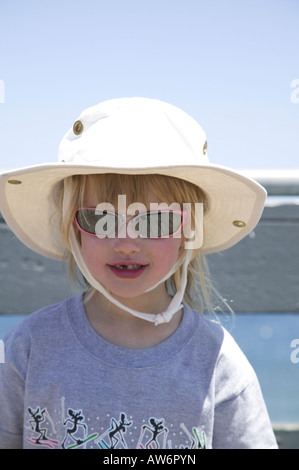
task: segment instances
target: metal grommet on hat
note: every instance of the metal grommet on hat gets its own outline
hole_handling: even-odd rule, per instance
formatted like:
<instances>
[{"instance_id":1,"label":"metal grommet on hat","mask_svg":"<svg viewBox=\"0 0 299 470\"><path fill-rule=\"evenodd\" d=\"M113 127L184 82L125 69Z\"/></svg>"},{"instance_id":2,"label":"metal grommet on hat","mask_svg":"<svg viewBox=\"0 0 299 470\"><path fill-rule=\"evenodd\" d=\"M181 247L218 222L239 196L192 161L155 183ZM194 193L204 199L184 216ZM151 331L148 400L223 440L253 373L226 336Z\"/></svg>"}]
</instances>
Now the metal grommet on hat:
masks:
<instances>
[{"instance_id":1,"label":"metal grommet on hat","mask_svg":"<svg viewBox=\"0 0 299 470\"><path fill-rule=\"evenodd\" d=\"M23 183L19 180L14 179L10 179L9 178L8 183L16 185Z\"/></svg>"},{"instance_id":2,"label":"metal grommet on hat","mask_svg":"<svg viewBox=\"0 0 299 470\"><path fill-rule=\"evenodd\" d=\"M78 120L74 123L73 127L73 131L75 135L79 135L83 132L84 126L82 122L83 121Z\"/></svg>"},{"instance_id":3,"label":"metal grommet on hat","mask_svg":"<svg viewBox=\"0 0 299 470\"><path fill-rule=\"evenodd\" d=\"M233 220L233 225L239 228L242 228L246 226L246 223L243 221L239 220L235 220L234 222Z\"/></svg>"}]
</instances>

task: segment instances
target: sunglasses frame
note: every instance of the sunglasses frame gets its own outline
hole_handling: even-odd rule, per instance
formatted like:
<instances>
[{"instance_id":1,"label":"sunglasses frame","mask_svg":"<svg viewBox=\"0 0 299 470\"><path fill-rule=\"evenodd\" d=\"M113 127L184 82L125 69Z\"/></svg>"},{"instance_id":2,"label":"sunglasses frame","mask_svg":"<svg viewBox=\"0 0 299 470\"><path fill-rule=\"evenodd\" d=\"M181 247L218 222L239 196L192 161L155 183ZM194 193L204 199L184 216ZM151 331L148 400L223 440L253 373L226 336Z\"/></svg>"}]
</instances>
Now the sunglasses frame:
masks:
<instances>
[{"instance_id":1,"label":"sunglasses frame","mask_svg":"<svg viewBox=\"0 0 299 470\"><path fill-rule=\"evenodd\" d=\"M120 214L116 211L112 211L106 210L105 213L110 214L116 217L120 220L122 225L125 223L128 224L132 220L138 217L152 213L159 213L163 212L180 214L182 216L182 220L180 226L175 232L171 234L158 237L149 237L141 235L140 238L161 239L169 238L173 238L180 232L182 228L185 224L188 218L188 213L186 210L182 210L178 211L178 210L161 209L161 210L151 210L128 217L122 214ZM95 207L80 207L76 209L74 217L74 221L79 231L88 235L102 239L95 233L91 233L83 229L80 225L77 219L77 213L82 210L91 210L98 211ZM116 238L116 233L113 237L109 236L103 238ZM105 211L99 211L97 212L104 212Z\"/></svg>"}]
</instances>

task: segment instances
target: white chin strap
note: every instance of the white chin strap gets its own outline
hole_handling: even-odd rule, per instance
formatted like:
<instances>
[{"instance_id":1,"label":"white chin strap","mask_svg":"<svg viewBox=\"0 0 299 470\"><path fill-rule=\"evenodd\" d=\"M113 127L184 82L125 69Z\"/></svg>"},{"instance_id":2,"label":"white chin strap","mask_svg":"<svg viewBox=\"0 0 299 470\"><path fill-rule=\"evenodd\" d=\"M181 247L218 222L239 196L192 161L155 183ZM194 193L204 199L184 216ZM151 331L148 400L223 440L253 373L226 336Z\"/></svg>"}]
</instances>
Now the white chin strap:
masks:
<instances>
[{"instance_id":1,"label":"white chin strap","mask_svg":"<svg viewBox=\"0 0 299 470\"><path fill-rule=\"evenodd\" d=\"M191 260L193 249L187 249L185 258L183 264L180 286L171 301L166 311L157 314L153 314L136 311L124 305L107 292L103 285L97 281L88 269L84 261L79 244L78 243L72 226L71 228L70 237L70 243L75 260L84 277L90 284L93 287L103 295L116 306L130 313L135 316L153 323L156 325L169 322L175 313L179 311L183 307L182 302L187 282L187 272L189 263ZM176 263L167 275L151 288L147 290L147 292L153 289L161 283L166 281L178 268L180 264Z\"/></svg>"}]
</instances>

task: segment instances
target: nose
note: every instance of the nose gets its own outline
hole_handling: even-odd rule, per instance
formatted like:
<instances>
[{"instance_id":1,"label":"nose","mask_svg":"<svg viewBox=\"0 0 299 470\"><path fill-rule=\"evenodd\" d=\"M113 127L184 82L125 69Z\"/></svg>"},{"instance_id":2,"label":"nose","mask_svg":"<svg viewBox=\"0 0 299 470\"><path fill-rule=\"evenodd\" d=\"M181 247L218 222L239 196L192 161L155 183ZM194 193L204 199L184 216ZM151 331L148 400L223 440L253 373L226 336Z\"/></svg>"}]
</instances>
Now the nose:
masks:
<instances>
[{"instance_id":1,"label":"nose","mask_svg":"<svg viewBox=\"0 0 299 470\"><path fill-rule=\"evenodd\" d=\"M127 234L124 235L126 236L119 236L114 239L114 249L116 253L129 255L127 254L135 254L140 252L140 240L131 237Z\"/></svg>"}]
</instances>

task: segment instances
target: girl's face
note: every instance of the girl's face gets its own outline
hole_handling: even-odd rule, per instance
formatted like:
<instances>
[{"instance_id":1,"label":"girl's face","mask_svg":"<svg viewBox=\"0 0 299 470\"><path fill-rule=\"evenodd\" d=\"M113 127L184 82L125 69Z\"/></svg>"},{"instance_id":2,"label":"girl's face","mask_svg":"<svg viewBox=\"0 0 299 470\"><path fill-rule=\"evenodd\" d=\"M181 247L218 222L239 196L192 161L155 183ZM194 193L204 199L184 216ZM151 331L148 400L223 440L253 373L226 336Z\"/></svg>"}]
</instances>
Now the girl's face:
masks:
<instances>
[{"instance_id":1,"label":"girl's face","mask_svg":"<svg viewBox=\"0 0 299 470\"><path fill-rule=\"evenodd\" d=\"M179 250L183 242L183 238L162 238L158 239L142 238L131 238L128 234L123 238L108 238L100 239L85 233L81 233L81 244L82 254L87 267L93 276L109 291L115 296L124 299L132 299L142 295L147 290L156 284L170 271L178 257ZM87 188L86 197L84 203L86 207L96 207L99 203L96 196L96 191L91 187ZM156 296L159 290L166 293L164 283L151 291L151 296ZM148 193L148 203L161 203L154 194Z\"/></svg>"}]
</instances>

